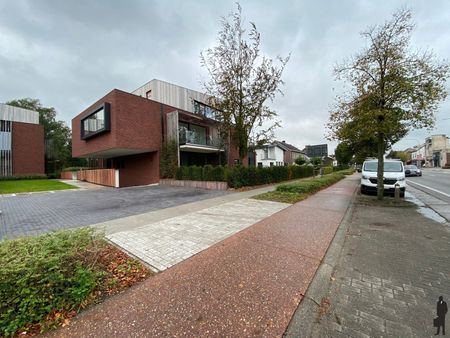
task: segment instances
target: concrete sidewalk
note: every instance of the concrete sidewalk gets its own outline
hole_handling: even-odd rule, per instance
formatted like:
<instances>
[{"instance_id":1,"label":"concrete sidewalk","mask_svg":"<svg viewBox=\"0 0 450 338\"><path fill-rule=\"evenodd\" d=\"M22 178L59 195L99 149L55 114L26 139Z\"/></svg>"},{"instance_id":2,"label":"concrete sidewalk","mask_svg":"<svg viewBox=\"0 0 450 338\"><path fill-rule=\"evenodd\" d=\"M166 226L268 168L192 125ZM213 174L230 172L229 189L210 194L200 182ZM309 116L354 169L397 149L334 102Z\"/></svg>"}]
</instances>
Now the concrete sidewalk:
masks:
<instances>
[{"instance_id":1,"label":"concrete sidewalk","mask_svg":"<svg viewBox=\"0 0 450 338\"><path fill-rule=\"evenodd\" d=\"M70 326L48 334L54 337L228 337L278 337L283 334L294 312L306 291L351 201L358 182L358 175L347 178L305 200L287 208L228 238L151 278L130 290L114 297L78 316Z\"/></svg>"}]
</instances>

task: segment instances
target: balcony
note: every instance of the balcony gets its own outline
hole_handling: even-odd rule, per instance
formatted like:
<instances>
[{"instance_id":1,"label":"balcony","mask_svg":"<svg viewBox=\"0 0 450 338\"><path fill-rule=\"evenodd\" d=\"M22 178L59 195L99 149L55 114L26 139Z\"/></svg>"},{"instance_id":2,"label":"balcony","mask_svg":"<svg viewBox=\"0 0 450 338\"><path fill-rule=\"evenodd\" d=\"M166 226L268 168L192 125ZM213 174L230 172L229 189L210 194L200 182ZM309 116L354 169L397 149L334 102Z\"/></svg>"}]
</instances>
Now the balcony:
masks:
<instances>
[{"instance_id":1,"label":"balcony","mask_svg":"<svg viewBox=\"0 0 450 338\"><path fill-rule=\"evenodd\" d=\"M179 130L179 140L180 150L188 152L209 153L214 153L225 150L221 147L221 143L219 138L212 138L208 136L204 133L198 133L198 132L181 127Z\"/></svg>"}]
</instances>

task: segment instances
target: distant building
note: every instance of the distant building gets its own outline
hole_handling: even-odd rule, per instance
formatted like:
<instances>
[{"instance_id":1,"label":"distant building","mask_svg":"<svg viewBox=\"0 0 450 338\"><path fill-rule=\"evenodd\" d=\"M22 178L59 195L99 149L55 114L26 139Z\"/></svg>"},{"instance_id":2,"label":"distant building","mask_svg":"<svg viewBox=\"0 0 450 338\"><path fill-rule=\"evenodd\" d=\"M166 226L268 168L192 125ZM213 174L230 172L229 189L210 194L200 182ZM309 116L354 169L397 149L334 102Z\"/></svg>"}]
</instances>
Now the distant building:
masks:
<instances>
[{"instance_id":1,"label":"distant building","mask_svg":"<svg viewBox=\"0 0 450 338\"><path fill-rule=\"evenodd\" d=\"M333 156L326 156L322 157L322 164L326 166L337 166L337 161L335 157Z\"/></svg>"},{"instance_id":2,"label":"distant building","mask_svg":"<svg viewBox=\"0 0 450 338\"><path fill-rule=\"evenodd\" d=\"M425 139L425 158L427 166L435 167L439 167L450 166L450 146L448 137L444 134L440 134L438 135L433 135Z\"/></svg>"},{"instance_id":3,"label":"distant building","mask_svg":"<svg viewBox=\"0 0 450 338\"><path fill-rule=\"evenodd\" d=\"M328 145L326 144L320 144L318 145L308 145L306 146L304 151L308 157L312 158L315 157L319 157L321 158L325 156L328 156Z\"/></svg>"},{"instance_id":4,"label":"distant building","mask_svg":"<svg viewBox=\"0 0 450 338\"><path fill-rule=\"evenodd\" d=\"M44 166L44 127L39 124L39 113L37 112L0 103L0 176L40 175L44 175L45 171Z\"/></svg>"},{"instance_id":5,"label":"distant building","mask_svg":"<svg viewBox=\"0 0 450 338\"><path fill-rule=\"evenodd\" d=\"M257 147L255 150L255 161L257 166L261 167L278 166L282 166L286 165L293 164L298 157L303 156L305 157L301 150L294 146L283 141L275 141L275 142Z\"/></svg>"},{"instance_id":6,"label":"distant building","mask_svg":"<svg viewBox=\"0 0 450 338\"><path fill-rule=\"evenodd\" d=\"M305 154L299 149L293 145L290 144L285 142L286 141L277 142L277 143L284 151L284 163L287 164L293 164L297 158L302 156L302 157L306 158Z\"/></svg>"},{"instance_id":7,"label":"distant building","mask_svg":"<svg viewBox=\"0 0 450 338\"><path fill-rule=\"evenodd\" d=\"M415 165L420 168L421 167L426 164L425 144L421 144L412 148L413 149L410 153L411 157L411 164Z\"/></svg>"},{"instance_id":8,"label":"distant building","mask_svg":"<svg viewBox=\"0 0 450 338\"><path fill-rule=\"evenodd\" d=\"M255 149L255 160L257 167L284 166L284 150L277 142L260 146Z\"/></svg>"}]
</instances>

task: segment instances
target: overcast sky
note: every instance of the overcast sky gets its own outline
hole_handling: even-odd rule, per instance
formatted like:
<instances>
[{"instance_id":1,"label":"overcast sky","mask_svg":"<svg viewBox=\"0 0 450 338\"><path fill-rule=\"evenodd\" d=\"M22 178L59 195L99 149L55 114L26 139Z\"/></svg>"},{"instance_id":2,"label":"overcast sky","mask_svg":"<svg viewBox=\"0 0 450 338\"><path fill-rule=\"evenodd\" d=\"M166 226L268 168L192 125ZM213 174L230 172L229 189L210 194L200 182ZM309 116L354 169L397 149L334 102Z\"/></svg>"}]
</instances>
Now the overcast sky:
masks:
<instances>
[{"instance_id":1,"label":"overcast sky","mask_svg":"<svg viewBox=\"0 0 450 338\"><path fill-rule=\"evenodd\" d=\"M61 120L68 122L81 111L114 88L131 91L152 79L156 78L201 91L200 81L208 76L200 65L199 52L215 45L221 17L236 9L234 1L205 1L89 0L66 1L54 0L0 0L0 102L27 97L40 99L43 105L55 107ZM253 21L261 34L261 48L265 55L272 57L293 53L284 73L284 96L278 97L272 105L280 115L282 126L276 133L277 139L284 140L301 148L308 144L329 143L331 153L336 143L325 140L325 128L330 108L344 83L334 81L332 67L358 51L365 45L359 34L370 25L381 23L390 18L395 10L407 6L413 10L416 26L412 40L413 48L430 48L441 59L450 59L450 1L371 1L367 0L327 1L281 1L241 0L245 22ZM437 122L435 130L413 131L393 148L400 149L417 144L430 134L443 133L450 136L450 99L446 100L436 114Z\"/></svg>"}]
</instances>

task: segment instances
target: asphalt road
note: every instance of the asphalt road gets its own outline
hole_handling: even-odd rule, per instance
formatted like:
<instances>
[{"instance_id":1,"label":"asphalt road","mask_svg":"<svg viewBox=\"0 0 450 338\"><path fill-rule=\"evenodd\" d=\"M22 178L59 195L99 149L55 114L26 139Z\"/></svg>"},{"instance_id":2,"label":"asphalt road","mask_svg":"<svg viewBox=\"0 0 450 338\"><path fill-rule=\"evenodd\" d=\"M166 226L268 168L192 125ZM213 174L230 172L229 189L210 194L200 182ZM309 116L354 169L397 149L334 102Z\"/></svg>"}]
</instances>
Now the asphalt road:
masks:
<instances>
[{"instance_id":1,"label":"asphalt road","mask_svg":"<svg viewBox=\"0 0 450 338\"><path fill-rule=\"evenodd\" d=\"M428 169L426 167L423 171L423 177L407 177L407 183L414 187L427 193L443 201L450 203L450 170L440 169Z\"/></svg>"}]
</instances>

